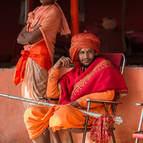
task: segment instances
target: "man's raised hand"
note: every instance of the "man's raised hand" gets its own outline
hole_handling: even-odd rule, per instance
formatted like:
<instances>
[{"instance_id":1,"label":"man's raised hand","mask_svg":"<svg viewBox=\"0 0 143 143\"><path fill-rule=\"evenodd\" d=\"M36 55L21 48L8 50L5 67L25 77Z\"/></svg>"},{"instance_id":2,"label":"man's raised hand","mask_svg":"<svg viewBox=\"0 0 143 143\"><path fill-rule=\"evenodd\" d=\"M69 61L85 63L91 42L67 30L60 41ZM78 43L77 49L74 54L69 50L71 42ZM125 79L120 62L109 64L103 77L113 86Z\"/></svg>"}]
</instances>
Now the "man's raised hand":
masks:
<instances>
[{"instance_id":1,"label":"man's raised hand","mask_svg":"<svg viewBox=\"0 0 143 143\"><path fill-rule=\"evenodd\" d=\"M72 60L68 57L66 57L62 56L55 64L53 67L53 68L58 69L62 68L63 67L67 68L70 67L71 63L72 65Z\"/></svg>"}]
</instances>

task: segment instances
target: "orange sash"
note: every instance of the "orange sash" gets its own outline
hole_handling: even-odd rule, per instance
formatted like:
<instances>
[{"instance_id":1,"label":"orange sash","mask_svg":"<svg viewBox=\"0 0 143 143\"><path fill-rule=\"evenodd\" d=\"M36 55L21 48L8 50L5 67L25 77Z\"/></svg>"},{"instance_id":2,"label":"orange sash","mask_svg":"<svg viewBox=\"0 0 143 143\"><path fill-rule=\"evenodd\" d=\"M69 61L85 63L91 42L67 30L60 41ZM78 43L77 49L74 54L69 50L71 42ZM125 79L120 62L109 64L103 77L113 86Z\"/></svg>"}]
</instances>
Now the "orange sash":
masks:
<instances>
[{"instance_id":1,"label":"orange sash","mask_svg":"<svg viewBox=\"0 0 143 143\"><path fill-rule=\"evenodd\" d=\"M16 66L15 76L14 78L14 82L16 85L23 81L24 77L24 73L27 60L28 56L29 57L39 65L39 66L48 71L51 66L52 66L52 62L51 62L48 50L44 41L41 41L39 42L32 47L29 51L23 50L21 51L21 55L22 55L19 60Z\"/></svg>"}]
</instances>

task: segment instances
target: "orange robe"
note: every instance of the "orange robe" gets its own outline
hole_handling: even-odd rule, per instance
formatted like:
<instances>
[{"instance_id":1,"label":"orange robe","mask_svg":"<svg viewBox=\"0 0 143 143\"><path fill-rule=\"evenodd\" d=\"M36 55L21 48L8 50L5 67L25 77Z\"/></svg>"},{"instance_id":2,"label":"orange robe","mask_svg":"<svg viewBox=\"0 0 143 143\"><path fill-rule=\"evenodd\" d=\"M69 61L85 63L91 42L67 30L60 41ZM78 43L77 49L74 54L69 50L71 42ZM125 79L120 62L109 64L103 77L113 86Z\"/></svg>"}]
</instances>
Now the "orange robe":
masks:
<instances>
[{"instance_id":1,"label":"orange robe","mask_svg":"<svg viewBox=\"0 0 143 143\"><path fill-rule=\"evenodd\" d=\"M50 67L51 67L53 63L54 47L55 42L57 33L59 33L62 35L70 34L70 30L62 10L61 9L57 3L54 3L56 4L43 6L42 5L36 8L31 12L28 14L28 18L26 26L27 30L27 31L31 32L34 31L40 24L40 30L42 34L43 38L42 40L31 45L25 45L24 48L25 51L30 53L25 60L25 56L22 56L23 59L20 62L16 68L20 69L16 72L15 77L16 81L18 81L16 84L20 81L21 82L22 80L22 96L26 97L27 98L31 98L39 101L39 97L43 97L46 96L46 91L48 75L48 71ZM45 51L43 54L43 49L45 49ZM33 55L34 52L34 57L30 55ZM20 76L20 80L18 76ZM41 58L44 57L46 58Z\"/></svg>"},{"instance_id":2,"label":"orange robe","mask_svg":"<svg viewBox=\"0 0 143 143\"><path fill-rule=\"evenodd\" d=\"M85 119L85 115L76 108L69 104L65 104L67 105L57 105L53 107L32 106L26 110L25 114L24 115L25 122L29 135L31 139L35 138L39 135L48 127L52 128L53 130L54 131L62 129L73 128L83 128L84 126ZM57 83L60 75L59 70L53 69L50 72L48 80L47 97L50 98L55 98L59 97L60 94L58 89L58 85ZM86 95L82 97L77 100L78 102L81 106L80 108L86 109L85 108L87 104L85 101L86 98L97 100L113 100L114 98L115 93L114 90L108 90L108 91L97 93ZM91 107L91 111L94 111L98 113L105 113L105 109L104 109L103 105L94 103L94 106L92 103ZM88 124L91 124L95 118L90 117L89 120ZM110 109L110 105L108 108Z\"/></svg>"}]
</instances>

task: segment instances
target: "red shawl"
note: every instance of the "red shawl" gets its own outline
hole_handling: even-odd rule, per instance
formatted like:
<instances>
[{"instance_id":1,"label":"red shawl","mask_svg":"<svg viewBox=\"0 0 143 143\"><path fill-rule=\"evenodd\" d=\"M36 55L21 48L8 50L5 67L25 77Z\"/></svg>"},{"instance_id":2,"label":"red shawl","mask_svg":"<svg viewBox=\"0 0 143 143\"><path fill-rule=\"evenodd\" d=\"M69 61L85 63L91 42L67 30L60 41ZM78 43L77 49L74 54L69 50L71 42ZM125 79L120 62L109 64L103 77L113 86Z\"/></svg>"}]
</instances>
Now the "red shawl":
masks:
<instances>
[{"instance_id":1,"label":"red shawl","mask_svg":"<svg viewBox=\"0 0 143 143\"><path fill-rule=\"evenodd\" d=\"M127 88L123 78L119 71L114 67L113 66L109 61L104 59L105 58L97 58L87 69L85 72L81 73L81 67L79 66L75 68L65 75L64 75L60 81L60 84L62 88L61 95L59 103L62 104L66 104L72 102L85 95L97 92L103 92L107 90L113 89L117 91L123 91L127 92Z\"/></svg>"}]
</instances>

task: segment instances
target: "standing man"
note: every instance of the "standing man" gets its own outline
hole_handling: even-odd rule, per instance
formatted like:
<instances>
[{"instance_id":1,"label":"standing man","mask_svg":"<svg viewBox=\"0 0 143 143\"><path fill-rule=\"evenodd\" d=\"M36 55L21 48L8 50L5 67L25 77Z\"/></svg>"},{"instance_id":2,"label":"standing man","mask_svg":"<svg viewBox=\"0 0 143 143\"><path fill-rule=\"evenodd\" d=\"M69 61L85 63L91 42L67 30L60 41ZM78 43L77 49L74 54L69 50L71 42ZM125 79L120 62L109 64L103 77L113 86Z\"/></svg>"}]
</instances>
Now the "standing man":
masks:
<instances>
[{"instance_id":1,"label":"standing man","mask_svg":"<svg viewBox=\"0 0 143 143\"><path fill-rule=\"evenodd\" d=\"M54 45L56 40L56 36L58 32L62 35L70 35L70 30L67 23L66 19L59 5L55 2L57 0L39 0L42 5L34 9L33 11L28 14L28 19L26 24L18 36L17 41L20 44L24 46L24 50L21 51L21 55L22 55L18 62L16 66L15 76L14 81L16 85L22 82L22 96L28 98L30 98L36 100L40 100L40 99L45 97L46 96L46 92L48 75L48 71L51 67L53 65ZM40 143L44 143L43 139L41 137Z\"/></svg>"}]
</instances>

